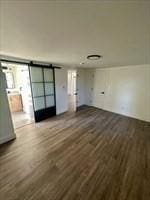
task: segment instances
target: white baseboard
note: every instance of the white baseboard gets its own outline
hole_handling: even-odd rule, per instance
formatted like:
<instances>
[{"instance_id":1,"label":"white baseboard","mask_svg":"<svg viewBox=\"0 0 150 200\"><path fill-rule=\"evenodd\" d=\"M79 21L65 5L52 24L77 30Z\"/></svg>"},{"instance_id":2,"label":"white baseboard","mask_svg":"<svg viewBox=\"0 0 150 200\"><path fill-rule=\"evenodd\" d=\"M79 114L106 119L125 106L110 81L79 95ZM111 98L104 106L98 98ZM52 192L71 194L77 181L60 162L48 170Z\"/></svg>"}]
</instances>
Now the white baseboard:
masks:
<instances>
[{"instance_id":1,"label":"white baseboard","mask_svg":"<svg viewBox=\"0 0 150 200\"><path fill-rule=\"evenodd\" d=\"M67 109L61 109L63 110L56 111L56 115L59 115L64 113L68 111Z\"/></svg>"},{"instance_id":2,"label":"white baseboard","mask_svg":"<svg viewBox=\"0 0 150 200\"><path fill-rule=\"evenodd\" d=\"M16 138L16 135L14 134L10 135L8 135L4 137L0 138L0 144L6 143L7 142Z\"/></svg>"}]
</instances>

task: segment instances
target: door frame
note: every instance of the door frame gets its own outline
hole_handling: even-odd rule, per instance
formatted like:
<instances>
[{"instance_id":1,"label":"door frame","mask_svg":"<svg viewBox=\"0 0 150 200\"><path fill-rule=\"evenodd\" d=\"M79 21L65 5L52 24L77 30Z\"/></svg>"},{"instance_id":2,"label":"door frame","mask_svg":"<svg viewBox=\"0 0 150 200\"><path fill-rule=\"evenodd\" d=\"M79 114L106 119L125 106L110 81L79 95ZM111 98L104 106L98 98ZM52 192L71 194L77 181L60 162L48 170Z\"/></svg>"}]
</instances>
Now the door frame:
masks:
<instances>
[{"instance_id":1,"label":"door frame","mask_svg":"<svg viewBox=\"0 0 150 200\"><path fill-rule=\"evenodd\" d=\"M23 108L23 97L21 93L21 91L17 94L20 95L21 95L21 99L20 99L22 106L22 110L18 111L12 111L11 109L11 105L9 103L9 98L7 90L6 92L9 108L9 110L11 117L14 130L15 129L17 129L27 125L35 122L35 121L31 113L27 113L27 114L30 118L30 122L24 123L22 123L22 124L18 126L18 125L16 126L13 115L13 113L19 112L26 113ZM9 66L3 66L2 63L11 64L14 66L12 67L17 67L17 69L20 69L20 67L25 65L28 72L29 73L30 73L29 70L29 63L20 62L18 61L14 61L2 59L0 59L0 61L2 72L4 68L4 70L5 70L9 68ZM31 94L32 106L32 111L34 111L33 105L33 101L32 96ZM29 86L31 92L31 86L30 77L29 75L29 81L30 85ZM13 75L13 79L15 85L15 83L14 74ZM6 86L6 90L11 88L7 88ZM16 87L16 86L13 88L12 89L17 88ZM21 72L24 70L19 71ZM3 73L5 73L4 71ZM18 81L18 78L17 79Z\"/></svg>"}]
</instances>

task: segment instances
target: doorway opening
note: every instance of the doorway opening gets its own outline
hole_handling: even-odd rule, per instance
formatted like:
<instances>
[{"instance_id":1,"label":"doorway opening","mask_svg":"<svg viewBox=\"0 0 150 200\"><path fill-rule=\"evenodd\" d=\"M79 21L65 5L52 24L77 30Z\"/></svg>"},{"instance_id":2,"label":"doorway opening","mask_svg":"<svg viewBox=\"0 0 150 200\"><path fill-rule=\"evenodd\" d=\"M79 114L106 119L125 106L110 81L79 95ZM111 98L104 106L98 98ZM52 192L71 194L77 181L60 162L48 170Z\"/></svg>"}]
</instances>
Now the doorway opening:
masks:
<instances>
[{"instance_id":1,"label":"doorway opening","mask_svg":"<svg viewBox=\"0 0 150 200\"><path fill-rule=\"evenodd\" d=\"M68 111L75 112L76 110L76 97L77 93L76 88L76 82L77 74L76 70L68 70Z\"/></svg>"},{"instance_id":2,"label":"doorway opening","mask_svg":"<svg viewBox=\"0 0 150 200\"><path fill-rule=\"evenodd\" d=\"M13 125L15 129L34 122L34 117L33 106L31 90L30 80L28 64L17 64L2 62L2 70L5 74L7 83L7 93L10 111L12 117Z\"/></svg>"}]
</instances>

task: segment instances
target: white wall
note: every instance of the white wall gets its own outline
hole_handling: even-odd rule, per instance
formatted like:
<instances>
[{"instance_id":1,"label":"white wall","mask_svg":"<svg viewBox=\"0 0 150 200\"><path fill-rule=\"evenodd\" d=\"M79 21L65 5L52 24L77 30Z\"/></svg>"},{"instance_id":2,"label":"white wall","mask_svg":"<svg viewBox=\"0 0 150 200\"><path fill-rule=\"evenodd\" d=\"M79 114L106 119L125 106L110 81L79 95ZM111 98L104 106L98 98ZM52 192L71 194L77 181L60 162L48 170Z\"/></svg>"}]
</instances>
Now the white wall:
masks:
<instances>
[{"instance_id":1,"label":"white wall","mask_svg":"<svg viewBox=\"0 0 150 200\"><path fill-rule=\"evenodd\" d=\"M131 66L102 69L96 69L95 74L94 80L98 80L99 85L96 86L101 89L101 80L100 75L102 72L105 77L104 80L105 84L104 91L105 89L104 102L102 108L106 110L118 113L136 118L147 121L150 121L150 65L142 65L138 66ZM97 94L94 94L93 97L94 98L97 97ZM94 104L96 103L93 103L93 106L98 106ZM95 98L93 102L96 102ZM94 89L94 93L97 91L95 90ZM99 98L101 101L101 96ZM95 85L94 88L96 87Z\"/></svg>"},{"instance_id":2,"label":"white wall","mask_svg":"<svg viewBox=\"0 0 150 200\"><path fill-rule=\"evenodd\" d=\"M77 74L76 79L76 89L77 93L76 102L77 107L84 105L92 105L93 97L93 87L94 75L94 71L93 69L89 69L77 68L76 71ZM65 98L63 99L66 99L66 95L65 93ZM58 107L59 103L59 101L57 104ZM66 77L65 75L64 79L65 81L65 77ZM58 86L58 83L57 84Z\"/></svg>"},{"instance_id":3,"label":"white wall","mask_svg":"<svg viewBox=\"0 0 150 200\"><path fill-rule=\"evenodd\" d=\"M6 91L6 82L4 73L2 73L1 68L0 66L0 144L1 144L15 138L16 137L14 132L12 123L11 116L9 109L7 96Z\"/></svg>"},{"instance_id":4,"label":"white wall","mask_svg":"<svg viewBox=\"0 0 150 200\"><path fill-rule=\"evenodd\" d=\"M68 102L67 85L67 69L62 68L60 69L55 69L55 78L56 94L56 114L59 114L67 111L68 109Z\"/></svg>"},{"instance_id":5,"label":"white wall","mask_svg":"<svg viewBox=\"0 0 150 200\"><path fill-rule=\"evenodd\" d=\"M90 70L78 68L76 71L77 75L76 82L77 80L76 86L77 94L76 101L77 107L84 105L91 105L92 99L92 95L90 91L91 90L91 86L90 84L93 77L91 78L90 74L94 72L94 70ZM62 69L56 69L55 72L56 91L56 113L59 114L64 112L68 110L68 87L67 83L68 69L66 68Z\"/></svg>"}]
</instances>

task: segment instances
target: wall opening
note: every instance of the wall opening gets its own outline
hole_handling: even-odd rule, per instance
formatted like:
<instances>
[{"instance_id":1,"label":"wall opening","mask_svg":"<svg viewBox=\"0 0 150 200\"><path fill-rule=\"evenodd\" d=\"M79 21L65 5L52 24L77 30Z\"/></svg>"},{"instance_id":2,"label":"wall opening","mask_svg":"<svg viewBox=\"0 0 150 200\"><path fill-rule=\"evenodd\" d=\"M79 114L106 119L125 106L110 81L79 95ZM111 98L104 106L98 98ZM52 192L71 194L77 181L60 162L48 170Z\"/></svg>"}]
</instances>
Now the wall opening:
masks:
<instances>
[{"instance_id":1,"label":"wall opening","mask_svg":"<svg viewBox=\"0 0 150 200\"><path fill-rule=\"evenodd\" d=\"M76 82L77 74L76 70L69 70L68 73L68 111L70 111L75 112L76 110L76 97L77 93L76 88Z\"/></svg>"},{"instance_id":2,"label":"wall opening","mask_svg":"<svg viewBox=\"0 0 150 200\"><path fill-rule=\"evenodd\" d=\"M18 64L8 63L2 62L2 70L5 74L7 83L7 94L9 105L10 110L14 128L19 128L23 126L34 122L33 104L32 100L31 89L29 73L29 69L27 64Z\"/></svg>"}]
</instances>

